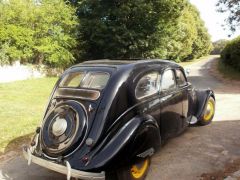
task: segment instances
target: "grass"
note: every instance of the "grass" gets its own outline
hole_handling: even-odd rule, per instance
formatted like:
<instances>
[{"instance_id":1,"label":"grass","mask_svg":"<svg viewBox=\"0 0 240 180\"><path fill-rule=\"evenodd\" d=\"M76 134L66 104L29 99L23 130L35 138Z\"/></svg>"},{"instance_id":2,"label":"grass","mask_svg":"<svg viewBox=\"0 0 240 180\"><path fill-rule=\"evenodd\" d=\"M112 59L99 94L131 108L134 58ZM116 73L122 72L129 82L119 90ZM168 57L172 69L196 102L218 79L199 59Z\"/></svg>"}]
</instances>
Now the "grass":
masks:
<instances>
[{"instance_id":1,"label":"grass","mask_svg":"<svg viewBox=\"0 0 240 180\"><path fill-rule=\"evenodd\" d=\"M226 78L234 80L240 80L240 71L238 71L232 67L223 63L219 58L218 63L218 69L220 73L225 77L223 78Z\"/></svg>"},{"instance_id":2,"label":"grass","mask_svg":"<svg viewBox=\"0 0 240 180\"><path fill-rule=\"evenodd\" d=\"M202 60L212 58L216 58L220 56L218 55L207 55L209 56L204 56L200 58L191 60L189 61L178 63L182 66L187 66Z\"/></svg>"},{"instance_id":3,"label":"grass","mask_svg":"<svg viewBox=\"0 0 240 180\"><path fill-rule=\"evenodd\" d=\"M44 109L51 91L57 79L55 78L42 78L40 79L34 79L15 82L7 83L0 83L0 154L6 153L10 146L11 151L16 146L24 139L29 138L29 134L33 133L36 127L40 124Z\"/></svg>"}]
</instances>

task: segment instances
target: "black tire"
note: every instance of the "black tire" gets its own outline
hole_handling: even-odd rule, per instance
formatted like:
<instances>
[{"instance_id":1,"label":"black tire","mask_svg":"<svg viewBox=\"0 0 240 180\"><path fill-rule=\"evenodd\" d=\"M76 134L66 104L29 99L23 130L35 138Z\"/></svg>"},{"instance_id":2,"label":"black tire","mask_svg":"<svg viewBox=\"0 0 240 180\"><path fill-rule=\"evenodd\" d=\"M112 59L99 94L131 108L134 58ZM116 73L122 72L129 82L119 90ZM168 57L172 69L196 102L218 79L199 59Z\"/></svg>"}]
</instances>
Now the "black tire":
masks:
<instances>
[{"instance_id":1,"label":"black tire","mask_svg":"<svg viewBox=\"0 0 240 180\"><path fill-rule=\"evenodd\" d=\"M205 108L203 112L199 121L199 125L203 126L206 125L210 124L211 123L215 113L215 101L213 97L209 97L209 98L205 106Z\"/></svg>"},{"instance_id":2,"label":"black tire","mask_svg":"<svg viewBox=\"0 0 240 180\"><path fill-rule=\"evenodd\" d=\"M129 166L117 171L117 176L118 180L144 180L148 172L151 162L150 156L146 158L133 165Z\"/></svg>"}]
</instances>

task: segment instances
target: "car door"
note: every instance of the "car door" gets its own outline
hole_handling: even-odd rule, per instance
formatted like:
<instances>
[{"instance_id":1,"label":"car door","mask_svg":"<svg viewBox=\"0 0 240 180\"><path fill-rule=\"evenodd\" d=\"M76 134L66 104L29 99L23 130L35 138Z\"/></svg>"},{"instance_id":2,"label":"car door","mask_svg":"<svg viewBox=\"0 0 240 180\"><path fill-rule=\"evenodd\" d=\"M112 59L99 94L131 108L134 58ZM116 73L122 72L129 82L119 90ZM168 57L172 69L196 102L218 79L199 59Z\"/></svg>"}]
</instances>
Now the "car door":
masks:
<instances>
[{"instance_id":1,"label":"car door","mask_svg":"<svg viewBox=\"0 0 240 180\"><path fill-rule=\"evenodd\" d=\"M183 128L183 129L187 127L189 123L188 122L189 120L187 119L188 117L189 102L188 97L188 93L189 89L188 88L188 84L185 74L182 69L176 69L175 72L177 85L179 90L179 93L181 93L182 99L182 118L183 124L182 122Z\"/></svg>"},{"instance_id":2,"label":"car door","mask_svg":"<svg viewBox=\"0 0 240 180\"><path fill-rule=\"evenodd\" d=\"M160 109L160 132L163 139L173 136L180 132L183 126L181 118L182 116L182 95L177 86L175 75L175 73L173 69L167 69L162 73L160 85L160 102L161 100Z\"/></svg>"}]
</instances>

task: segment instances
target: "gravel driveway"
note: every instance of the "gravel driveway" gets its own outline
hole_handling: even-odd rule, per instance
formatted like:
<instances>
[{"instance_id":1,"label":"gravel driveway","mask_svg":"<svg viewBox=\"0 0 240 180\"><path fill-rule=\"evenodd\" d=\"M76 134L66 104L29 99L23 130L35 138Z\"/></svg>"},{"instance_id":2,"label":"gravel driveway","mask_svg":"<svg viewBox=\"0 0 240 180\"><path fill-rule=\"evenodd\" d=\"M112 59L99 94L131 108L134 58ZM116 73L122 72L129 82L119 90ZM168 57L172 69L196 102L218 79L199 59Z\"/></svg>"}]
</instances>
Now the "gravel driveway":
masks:
<instances>
[{"instance_id":1,"label":"gravel driveway","mask_svg":"<svg viewBox=\"0 0 240 180\"><path fill-rule=\"evenodd\" d=\"M149 173L146 179L149 180L183 180L200 179L201 174L216 171L224 168L225 164L231 162L235 159L240 158L240 86L228 81L219 80L209 73L211 68L216 61L212 59L208 59L193 64L187 67L191 70L189 80L193 83L195 87L203 88L203 87L215 89L217 105L215 118L213 123L207 126L201 127L191 127L186 132L179 136L168 141L157 154L154 155ZM32 164L29 168L22 157L17 157L6 163L0 166L0 179L4 179L8 180L12 179L21 180L51 180L56 179L60 180L67 178L60 174L48 170Z\"/></svg>"}]
</instances>

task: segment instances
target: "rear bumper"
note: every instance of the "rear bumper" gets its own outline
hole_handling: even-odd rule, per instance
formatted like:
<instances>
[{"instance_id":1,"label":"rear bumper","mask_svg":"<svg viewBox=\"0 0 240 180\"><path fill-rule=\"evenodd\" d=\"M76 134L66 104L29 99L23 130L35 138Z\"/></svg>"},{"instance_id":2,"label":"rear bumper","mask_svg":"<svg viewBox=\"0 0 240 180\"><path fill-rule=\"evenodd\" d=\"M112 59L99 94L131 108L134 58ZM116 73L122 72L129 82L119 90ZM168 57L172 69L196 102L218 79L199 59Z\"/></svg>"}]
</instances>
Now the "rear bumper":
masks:
<instances>
[{"instance_id":1,"label":"rear bumper","mask_svg":"<svg viewBox=\"0 0 240 180\"><path fill-rule=\"evenodd\" d=\"M104 180L105 178L105 172L98 173L88 172L78 170L74 169L71 169L70 165L65 166L60 164L55 163L51 161L46 160L33 155L29 149L28 147L24 147L23 150L23 154L25 159L28 160L29 164L32 162L48 169L55 171L59 173L65 174L67 175L67 179L71 179L69 178L72 177L87 180Z\"/></svg>"}]
</instances>

